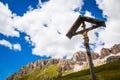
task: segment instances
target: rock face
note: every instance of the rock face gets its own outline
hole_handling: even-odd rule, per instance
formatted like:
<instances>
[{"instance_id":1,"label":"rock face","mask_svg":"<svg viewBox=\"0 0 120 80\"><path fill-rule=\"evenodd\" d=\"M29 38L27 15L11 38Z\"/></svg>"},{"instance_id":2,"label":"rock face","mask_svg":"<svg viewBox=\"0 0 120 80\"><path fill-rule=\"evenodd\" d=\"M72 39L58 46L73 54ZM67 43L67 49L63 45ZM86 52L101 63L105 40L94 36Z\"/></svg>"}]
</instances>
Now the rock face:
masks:
<instances>
[{"instance_id":1,"label":"rock face","mask_svg":"<svg viewBox=\"0 0 120 80\"><path fill-rule=\"evenodd\" d=\"M49 66L50 65L59 63L59 59L50 59L49 61L48 59L46 66Z\"/></svg>"},{"instance_id":2,"label":"rock face","mask_svg":"<svg viewBox=\"0 0 120 80\"><path fill-rule=\"evenodd\" d=\"M43 60L39 60L35 62L36 67L40 69L44 69L46 67L47 61Z\"/></svg>"},{"instance_id":3,"label":"rock face","mask_svg":"<svg viewBox=\"0 0 120 80\"><path fill-rule=\"evenodd\" d=\"M75 62L68 60L60 60L59 65L60 63L60 66L59 71L64 72L65 71L69 71L73 69L74 67Z\"/></svg>"},{"instance_id":4,"label":"rock face","mask_svg":"<svg viewBox=\"0 0 120 80\"><path fill-rule=\"evenodd\" d=\"M116 44L111 48L111 52L114 54L116 54L120 52L120 44Z\"/></svg>"},{"instance_id":5,"label":"rock face","mask_svg":"<svg viewBox=\"0 0 120 80\"><path fill-rule=\"evenodd\" d=\"M94 60L100 57L101 56L97 53L92 53L91 55L93 60Z\"/></svg>"},{"instance_id":6,"label":"rock face","mask_svg":"<svg viewBox=\"0 0 120 80\"><path fill-rule=\"evenodd\" d=\"M76 62L81 61L79 62L87 61L87 56L85 52L80 51L75 53L74 54L72 60Z\"/></svg>"},{"instance_id":7,"label":"rock face","mask_svg":"<svg viewBox=\"0 0 120 80\"><path fill-rule=\"evenodd\" d=\"M87 60L87 53L82 51L81 51L74 53L72 60L76 62L86 62ZM93 60L97 59L99 56L99 54L97 53L92 53L91 56Z\"/></svg>"},{"instance_id":8,"label":"rock face","mask_svg":"<svg viewBox=\"0 0 120 80\"><path fill-rule=\"evenodd\" d=\"M106 62L108 63L113 61L120 60L120 56L111 56L107 58Z\"/></svg>"},{"instance_id":9,"label":"rock face","mask_svg":"<svg viewBox=\"0 0 120 80\"><path fill-rule=\"evenodd\" d=\"M100 52L101 56L100 54L100 58L103 58L111 54L118 54L120 51L120 44L115 44L114 46L109 49L107 48L102 48Z\"/></svg>"},{"instance_id":10,"label":"rock face","mask_svg":"<svg viewBox=\"0 0 120 80\"><path fill-rule=\"evenodd\" d=\"M110 49L106 48L102 48L100 52L101 52L101 56L99 57L103 58L109 55L110 55L111 52Z\"/></svg>"}]
</instances>

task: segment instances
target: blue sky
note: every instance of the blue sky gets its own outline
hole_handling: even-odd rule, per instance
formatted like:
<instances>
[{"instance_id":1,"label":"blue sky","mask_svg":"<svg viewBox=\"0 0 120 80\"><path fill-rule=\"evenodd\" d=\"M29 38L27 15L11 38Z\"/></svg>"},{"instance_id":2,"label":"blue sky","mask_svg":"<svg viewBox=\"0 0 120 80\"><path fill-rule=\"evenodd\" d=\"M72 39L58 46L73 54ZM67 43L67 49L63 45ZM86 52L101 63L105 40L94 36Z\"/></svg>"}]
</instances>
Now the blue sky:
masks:
<instances>
[{"instance_id":1,"label":"blue sky","mask_svg":"<svg viewBox=\"0 0 120 80\"><path fill-rule=\"evenodd\" d=\"M90 41L91 51L97 51L101 49L101 47L109 47L116 43L120 43L119 36L120 38L118 25L114 25L112 22L116 22L116 16L118 19L119 20L115 23L119 23L120 19L119 17L114 15L115 13L120 11L118 8L118 6L112 6L116 7L115 12L111 12L112 7L107 4L109 0L108 1L102 0L104 1L92 0L64 0L57 0L59 1L51 0L4 0L0 0L0 9L1 13L0 16L4 16L3 17L0 21L0 51L0 80L4 80L10 75L18 71L22 66L34 61L41 59L60 58L71 58L74 52L78 51L79 50L84 50L84 46L83 44L82 37L80 36L74 37L74 38L70 40L65 37L65 35L68 30L71 26L72 24L78 16L79 15L84 15L94 17L98 19L106 21L106 22L108 26L107 27L111 26L115 26L112 30L108 28L104 29L96 29L95 31L91 32L89 36L91 36ZM114 1L110 0L110 5L113 5ZM116 1L117 5L119 5L119 0L118 2ZM106 39L110 38L112 40L111 41ZM107 36L110 34L112 36Z\"/></svg>"}]
</instances>

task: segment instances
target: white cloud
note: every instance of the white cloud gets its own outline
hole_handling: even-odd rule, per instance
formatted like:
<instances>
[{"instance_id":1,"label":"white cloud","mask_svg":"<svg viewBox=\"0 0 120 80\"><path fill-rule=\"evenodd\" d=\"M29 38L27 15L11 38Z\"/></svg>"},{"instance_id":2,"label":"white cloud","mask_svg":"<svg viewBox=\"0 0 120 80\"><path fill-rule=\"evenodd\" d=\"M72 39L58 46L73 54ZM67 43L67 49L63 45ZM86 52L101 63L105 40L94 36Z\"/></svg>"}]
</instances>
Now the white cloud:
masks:
<instances>
[{"instance_id":1,"label":"white cloud","mask_svg":"<svg viewBox=\"0 0 120 80\"><path fill-rule=\"evenodd\" d=\"M1 33L7 36L15 36L19 37L19 32L18 32L14 30L15 28L13 24L13 19L11 17L13 16L10 10L9 11L7 4L6 6L2 3L0 1L0 33Z\"/></svg>"},{"instance_id":2,"label":"white cloud","mask_svg":"<svg viewBox=\"0 0 120 80\"><path fill-rule=\"evenodd\" d=\"M59 57L68 56L66 57L71 57L75 50L80 48L80 42L83 39L74 37L73 39L69 40L65 35L73 23L76 19L78 17L79 13L72 11L76 8L82 6L83 2L80 0L51 0L46 3L42 4L41 8L35 9L31 11L29 11L22 17L15 16L14 23L18 30L25 32L31 37L31 41L35 44L35 48L33 50L33 54L42 56L47 55L45 56ZM58 34L57 32L58 31L62 34ZM43 26L45 25L49 26L47 27ZM27 40L27 37L26 38Z\"/></svg>"},{"instance_id":3,"label":"white cloud","mask_svg":"<svg viewBox=\"0 0 120 80\"><path fill-rule=\"evenodd\" d=\"M35 45L35 48L33 48L33 54L42 56L47 55L45 56L60 57L67 56L67 58L70 58L73 54L76 51L81 50L80 45L81 45L83 41L82 36L81 37L80 35L73 37L70 41L65 35L78 16L80 14L78 13L73 11L75 8L80 7L80 9L83 4L83 1L81 0L51 0L45 3L41 3L40 0L38 1L42 8L34 9L33 9L30 7L29 6L30 10L26 13L22 17L13 15L9 9L7 5L3 5L0 1L0 33L1 33L7 36L14 36L19 37L19 32L15 31L15 28L23 32L27 33L30 37L27 36L25 37L26 41L27 41ZM107 19L108 19L106 23L107 27L106 26L105 30L101 30L97 29L89 32L90 39L90 43L96 43L97 45L96 51L100 50L102 46L99 45L99 42L103 41L106 44L105 47L109 47L115 44L120 43L120 29L119 25L120 21L120 13L119 15L120 9L120 1L118 0L96 0L99 7L103 10L103 14L108 16ZM21 48L20 44L12 44L8 41L4 40L0 40L0 45L3 45L11 49L18 50L19 50L20 52ZM99 39L96 41L95 31L98 32L99 32ZM94 16L91 16L90 12L86 11L86 14L84 15L92 17ZM87 23L88 28L90 26L92 25ZM58 30L60 33L62 34L58 34ZM47 25L48 27L44 26Z\"/></svg>"},{"instance_id":4,"label":"white cloud","mask_svg":"<svg viewBox=\"0 0 120 80\"><path fill-rule=\"evenodd\" d=\"M20 51L21 49L21 48L20 44L16 43L18 44L12 44L8 41L3 39L4 40L0 40L0 45L2 45L8 47L10 49L16 50Z\"/></svg>"},{"instance_id":5,"label":"white cloud","mask_svg":"<svg viewBox=\"0 0 120 80\"><path fill-rule=\"evenodd\" d=\"M0 45L3 45L11 49L12 49L12 44L9 42L5 40L0 40Z\"/></svg>"},{"instance_id":6,"label":"white cloud","mask_svg":"<svg viewBox=\"0 0 120 80\"><path fill-rule=\"evenodd\" d=\"M21 51L21 47L20 44L16 43L18 44L13 44L13 49L16 50Z\"/></svg>"},{"instance_id":7,"label":"white cloud","mask_svg":"<svg viewBox=\"0 0 120 80\"><path fill-rule=\"evenodd\" d=\"M27 35L25 38L28 43L31 39L33 45L34 44L35 44L35 48L33 50L33 54L42 56L46 55L47 56L58 57L62 57L67 56L67 58L70 58L73 54L76 51L81 50L80 45L81 45L83 41L82 36L79 35L74 37L70 40L65 36L67 32L71 26L77 18L79 14L79 13L73 11L75 8L80 7L80 9L83 4L82 0L70 0L72 1L66 0L51 0L46 3L40 3L40 4L42 8L38 8L38 9L31 10L24 14L24 16L23 17L15 16L14 15L14 19L12 19L10 18L12 25L10 26L14 26L19 30L23 32L26 32L30 37L30 39ZM90 42L93 43L96 39L96 37L94 33L96 31L91 31L90 33L89 31L89 36L91 36L90 38ZM86 11L86 14L84 15L92 17L90 13L91 12ZM19 46L15 46L12 48L16 49L21 50L20 45ZM7 8L6 10L10 12L9 14L11 17L11 13ZM87 26L91 26L92 25L87 23ZM11 28L12 32L14 31L14 28ZM58 34L57 32L58 31L62 34ZM43 26L45 25L49 26L47 27ZM16 36L15 34L14 36Z\"/></svg>"},{"instance_id":8,"label":"white cloud","mask_svg":"<svg viewBox=\"0 0 120 80\"><path fill-rule=\"evenodd\" d=\"M21 31L27 33L30 37L30 39L27 35L25 38L27 42L32 41L32 45L33 43L35 46L35 48L33 48L33 54L42 56L47 55L45 56L50 56L60 58L66 56L69 58L72 56L75 51L81 50L80 45L81 45L83 41L82 36L79 35L74 37L70 40L65 36L67 32L71 26L77 18L79 14L79 13L73 11L75 8L80 7L80 9L83 4L83 1L81 0L49 0L48 2L44 3L39 2L42 8L34 9L31 10L24 14L24 16L20 17L21 16L13 16L12 14L8 7L3 5L4 4L0 3L0 9L1 11L0 16L3 16L3 18L0 18L0 33L1 33L8 36L15 36L19 37L19 33L18 32L14 30L16 28ZM109 1L113 1L109 3L108 1L108 0L100 0L96 2L99 3L100 8L103 9L104 14L108 16L107 26L109 26L104 30L106 31L102 31L98 29L94 30L89 32L90 40L91 44L92 43L96 42L94 43L98 44L98 48L101 48L101 46L99 46L99 42L102 41L109 45L110 44L119 43L120 40L118 38L120 37L119 35L119 31L118 24L120 21L120 17L118 13L120 12L119 7L119 1L117 0L116 5L114 5L116 0L114 1L110 0ZM100 36L98 41L96 41L96 37L94 33L96 31L100 32ZM15 45L11 44L13 49L21 50L21 49L20 45ZM86 12L85 16L91 16L90 12ZM90 27L90 24L87 23L87 26ZM115 6L115 9L112 9L113 6ZM58 34L58 30L60 33L62 34ZM12 16L14 17L13 19L11 18ZM108 36L108 35L112 35L113 36ZM4 28L2 27L3 25L4 27ZM116 11L111 11L114 10Z\"/></svg>"},{"instance_id":9,"label":"white cloud","mask_svg":"<svg viewBox=\"0 0 120 80\"><path fill-rule=\"evenodd\" d=\"M25 40L29 42L30 40L29 41L29 36L25 36Z\"/></svg>"},{"instance_id":10,"label":"white cloud","mask_svg":"<svg viewBox=\"0 0 120 80\"><path fill-rule=\"evenodd\" d=\"M103 14L107 16L107 20L106 25L107 26L104 31L103 29L100 33L100 38L99 39L103 41L104 43L105 41L105 46L103 47L111 47L112 45L120 43L120 30L119 32L120 28L120 25L119 27L120 21L120 13L119 15L120 11L120 0L96 0L98 5L99 5L99 9L100 7L103 11Z\"/></svg>"}]
</instances>

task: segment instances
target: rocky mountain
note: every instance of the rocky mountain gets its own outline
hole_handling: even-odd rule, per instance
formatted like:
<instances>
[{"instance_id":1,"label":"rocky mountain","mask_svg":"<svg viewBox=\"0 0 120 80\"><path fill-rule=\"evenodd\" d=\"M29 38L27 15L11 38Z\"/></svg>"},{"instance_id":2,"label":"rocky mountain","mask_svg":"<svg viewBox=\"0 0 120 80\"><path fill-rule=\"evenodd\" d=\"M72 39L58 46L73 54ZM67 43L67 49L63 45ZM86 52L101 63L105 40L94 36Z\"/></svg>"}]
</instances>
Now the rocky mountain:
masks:
<instances>
[{"instance_id":1,"label":"rocky mountain","mask_svg":"<svg viewBox=\"0 0 120 80\"><path fill-rule=\"evenodd\" d=\"M87 60L87 53L82 51L81 51L74 53L72 60L76 62L86 62ZM93 60L97 59L100 55L97 53L92 53L91 55Z\"/></svg>"},{"instance_id":2,"label":"rocky mountain","mask_svg":"<svg viewBox=\"0 0 120 80\"><path fill-rule=\"evenodd\" d=\"M111 51L111 53L116 54L118 54L120 51L120 44L116 44L110 49Z\"/></svg>"},{"instance_id":3,"label":"rocky mountain","mask_svg":"<svg viewBox=\"0 0 120 80\"><path fill-rule=\"evenodd\" d=\"M110 55L111 51L110 49L106 48L102 48L100 52L101 52L101 54L100 58L104 58L106 56Z\"/></svg>"},{"instance_id":4,"label":"rocky mountain","mask_svg":"<svg viewBox=\"0 0 120 80\"><path fill-rule=\"evenodd\" d=\"M115 61L101 65L102 66L98 66L94 68L95 72L95 77L96 75L97 80L120 80L120 60L116 60L118 61ZM56 80L91 80L90 74L89 71L90 73L89 69L84 69L86 70L83 70L69 74L65 76L61 77L58 79Z\"/></svg>"},{"instance_id":5,"label":"rocky mountain","mask_svg":"<svg viewBox=\"0 0 120 80\"><path fill-rule=\"evenodd\" d=\"M27 65L22 67L19 71L8 77L7 80L58 80L56 79L62 76L66 75L70 73L82 70L88 68L88 62L86 52L81 51L77 51L79 52L74 53L72 58L71 60L65 59L55 59L43 60L39 60L35 62L32 62L28 64ZM100 54L96 53L92 53L91 55L93 60L94 66L98 66L103 64L111 62L115 60L120 60L120 44L115 44L114 46L109 49L107 48L103 48L101 49Z\"/></svg>"}]
</instances>

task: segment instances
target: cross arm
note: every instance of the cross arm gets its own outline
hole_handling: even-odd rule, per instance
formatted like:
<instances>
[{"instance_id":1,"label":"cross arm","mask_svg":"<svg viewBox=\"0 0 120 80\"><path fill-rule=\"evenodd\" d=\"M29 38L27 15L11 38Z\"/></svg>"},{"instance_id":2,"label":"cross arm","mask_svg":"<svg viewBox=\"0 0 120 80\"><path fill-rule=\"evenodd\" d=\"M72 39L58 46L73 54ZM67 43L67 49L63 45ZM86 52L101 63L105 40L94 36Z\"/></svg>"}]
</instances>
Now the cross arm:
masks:
<instances>
[{"instance_id":1,"label":"cross arm","mask_svg":"<svg viewBox=\"0 0 120 80\"><path fill-rule=\"evenodd\" d=\"M93 26L86 29L84 29L73 34L73 36L80 34L82 34L86 31L87 32L94 29L98 28L100 26L94 25Z\"/></svg>"},{"instance_id":2,"label":"cross arm","mask_svg":"<svg viewBox=\"0 0 120 80\"><path fill-rule=\"evenodd\" d=\"M104 21L93 18L85 16L80 16L82 15L78 16L81 18L79 19L90 23L96 24L96 25L105 27L106 26Z\"/></svg>"},{"instance_id":3,"label":"cross arm","mask_svg":"<svg viewBox=\"0 0 120 80\"><path fill-rule=\"evenodd\" d=\"M71 39L74 34L79 27L83 21L83 20L80 19L80 15L75 22L69 30L66 35L67 37Z\"/></svg>"},{"instance_id":4,"label":"cross arm","mask_svg":"<svg viewBox=\"0 0 120 80\"><path fill-rule=\"evenodd\" d=\"M79 15L79 16L70 29L67 33L66 35L69 39L73 38L71 37L78 34L81 34L86 31L88 32L89 31L96 28L101 27L106 27L105 22L101 20L96 19L89 17ZM86 29L87 28L83 27L86 28L80 31L76 32L77 30L80 26L80 25L84 23L85 24L84 22L88 22L92 24L95 24L91 27Z\"/></svg>"}]
</instances>

